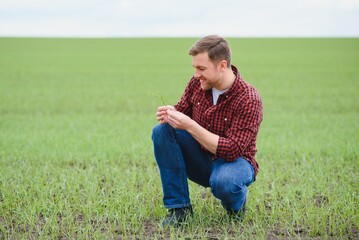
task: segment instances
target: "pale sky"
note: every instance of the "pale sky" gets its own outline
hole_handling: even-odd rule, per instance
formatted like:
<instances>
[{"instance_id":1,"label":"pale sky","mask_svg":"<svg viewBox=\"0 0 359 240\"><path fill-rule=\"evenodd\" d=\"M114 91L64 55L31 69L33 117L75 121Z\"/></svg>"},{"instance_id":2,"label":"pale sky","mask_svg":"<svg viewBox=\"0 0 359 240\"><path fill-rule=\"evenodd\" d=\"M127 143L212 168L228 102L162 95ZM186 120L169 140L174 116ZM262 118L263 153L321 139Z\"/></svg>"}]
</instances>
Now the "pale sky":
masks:
<instances>
[{"instance_id":1,"label":"pale sky","mask_svg":"<svg viewBox=\"0 0 359 240\"><path fill-rule=\"evenodd\" d=\"M89 0L85 1L71 0L0 0L0 37L9 36L62 37L199 37L209 34L217 34L227 37L359 37L359 0L218 0L214 1L208 0Z\"/></svg>"}]
</instances>

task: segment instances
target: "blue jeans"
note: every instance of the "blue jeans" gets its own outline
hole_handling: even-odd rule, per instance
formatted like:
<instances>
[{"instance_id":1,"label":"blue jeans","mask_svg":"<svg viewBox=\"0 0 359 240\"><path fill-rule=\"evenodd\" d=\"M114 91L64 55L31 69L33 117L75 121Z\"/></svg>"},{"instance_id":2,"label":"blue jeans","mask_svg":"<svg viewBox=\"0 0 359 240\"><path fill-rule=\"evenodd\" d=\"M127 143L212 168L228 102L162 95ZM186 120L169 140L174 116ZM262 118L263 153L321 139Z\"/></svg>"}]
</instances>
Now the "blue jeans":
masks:
<instances>
[{"instance_id":1,"label":"blue jeans","mask_svg":"<svg viewBox=\"0 0 359 240\"><path fill-rule=\"evenodd\" d=\"M220 199L223 206L227 211L239 212L246 200L247 188L254 180L255 176L254 169L248 161L241 157L232 162L228 162L220 158L213 161L210 154L202 149L199 144L187 131L175 129L168 124L158 124L153 129L152 136L155 157L159 168L164 196L163 201L166 208L181 208L191 206L189 195L188 183L187 178L205 187L210 187L213 194L216 198Z\"/></svg>"}]
</instances>

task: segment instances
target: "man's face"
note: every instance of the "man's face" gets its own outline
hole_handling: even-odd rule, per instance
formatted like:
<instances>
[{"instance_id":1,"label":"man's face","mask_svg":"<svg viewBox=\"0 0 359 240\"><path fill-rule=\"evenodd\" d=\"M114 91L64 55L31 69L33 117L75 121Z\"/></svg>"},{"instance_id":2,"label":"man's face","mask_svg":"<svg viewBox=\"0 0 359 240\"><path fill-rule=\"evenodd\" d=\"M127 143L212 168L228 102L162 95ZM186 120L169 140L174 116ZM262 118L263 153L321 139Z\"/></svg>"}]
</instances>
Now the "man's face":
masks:
<instances>
[{"instance_id":1,"label":"man's face","mask_svg":"<svg viewBox=\"0 0 359 240\"><path fill-rule=\"evenodd\" d=\"M219 65L220 64L215 64L212 62L210 60L207 52L203 52L205 53L200 53L194 56L192 56L192 66L194 67L195 71L193 76L199 79L201 83L201 88L205 91L217 86L220 83L221 79L221 69Z\"/></svg>"}]
</instances>

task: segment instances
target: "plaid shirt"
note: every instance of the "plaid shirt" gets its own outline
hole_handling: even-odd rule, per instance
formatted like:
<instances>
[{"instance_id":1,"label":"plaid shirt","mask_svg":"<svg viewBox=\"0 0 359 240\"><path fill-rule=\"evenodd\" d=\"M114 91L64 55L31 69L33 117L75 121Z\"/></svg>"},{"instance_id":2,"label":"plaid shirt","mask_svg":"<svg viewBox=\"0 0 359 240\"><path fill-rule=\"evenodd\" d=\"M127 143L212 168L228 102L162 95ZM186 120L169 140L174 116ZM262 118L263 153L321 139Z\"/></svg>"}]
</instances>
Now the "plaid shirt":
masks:
<instances>
[{"instance_id":1,"label":"plaid shirt","mask_svg":"<svg viewBox=\"0 0 359 240\"><path fill-rule=\"evenodd\" d=\"M259 128L263 117L262 110L262 100L257 90L242 79L236 67L232 65L232 70L236 77L235 81L229 90L219 96L217 104L213 106L212 90L205 91L201 88L199 79L193 77L187 85L185 91L180 100L175 106L176 110L180 111L190 117L207 130L219 136L219 140L216 154L212 154L212 159L222 158L228 161L233 161L240 157L244 158L251 163L257 175L259 167L255 159L256 149L256 140Z\"/></svg>"}]
</instances>

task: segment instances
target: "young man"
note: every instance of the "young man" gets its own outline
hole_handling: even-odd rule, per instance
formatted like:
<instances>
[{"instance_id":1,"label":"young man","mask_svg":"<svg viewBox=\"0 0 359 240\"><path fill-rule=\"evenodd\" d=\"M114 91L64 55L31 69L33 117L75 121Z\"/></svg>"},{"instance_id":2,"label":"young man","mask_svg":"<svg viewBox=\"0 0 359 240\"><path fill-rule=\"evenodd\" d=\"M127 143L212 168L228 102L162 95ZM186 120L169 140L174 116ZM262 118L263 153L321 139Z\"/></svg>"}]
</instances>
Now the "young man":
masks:
<instances>
[{"instance_id":1,"label":"young man","mask_svg":"<svg viewBox=\"0 0 359 240\"><path fill-rule=\"evenodd\" d=\"M229 44L223 37L211 35L200 39L190 48L189 53L192 57L192 64L194 68L194 75L187 85L185 91L180 100L175 106L159 106L156 114L159 124L153 128L152 136L155 156L160 172L164 197L163 196L164 205L169 211L168 217L162 221L163 226L174 226L186 220L193 212L190 201L187 178L205 187L210 187L213 194L216 198L220 199L223 206L231 216L242 218L245 210L247 187L254 181L259 168L255 159L257 134L262 120L262 100L256 89L242 79L236 67L231 64L231 53Z\"/></svg>"}]
</instances>

